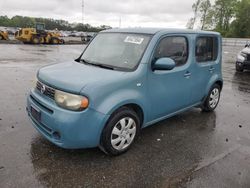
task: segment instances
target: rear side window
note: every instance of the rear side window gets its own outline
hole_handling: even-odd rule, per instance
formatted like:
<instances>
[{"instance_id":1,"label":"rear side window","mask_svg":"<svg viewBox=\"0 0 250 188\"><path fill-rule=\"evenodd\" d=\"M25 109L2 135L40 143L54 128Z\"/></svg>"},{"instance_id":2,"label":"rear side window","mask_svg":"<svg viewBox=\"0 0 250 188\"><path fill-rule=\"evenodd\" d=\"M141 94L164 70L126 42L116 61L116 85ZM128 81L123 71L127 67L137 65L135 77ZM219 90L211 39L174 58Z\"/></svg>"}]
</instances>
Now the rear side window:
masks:
<instances>
[{"instance_id":1,"label":"rear side window","mask_svg":"<svg viewBox=\"0 0 250 188\"><path fill-rule=\"evenodd\" d=\"M180 66L186 63L187 62L188 54L188 43L186 38L181 36L175 36L171 37L167 37L161 40L156 50L155 54L155 58L156 60L160 58L166 57L170 58L174 60L176 64L176 66Z\"/></svg>"},{"instance_id":2,"label":"rear side window","mask_svg":"<svg viewBox=\"0 0 250 188\"><path fill-rule=\"evenodd\" d=\"M218 41L217 37L198 37L196 41L196 61L202 63L200 62L215 61L217 59L218 53Z\"/></svg>"}]
</instances>

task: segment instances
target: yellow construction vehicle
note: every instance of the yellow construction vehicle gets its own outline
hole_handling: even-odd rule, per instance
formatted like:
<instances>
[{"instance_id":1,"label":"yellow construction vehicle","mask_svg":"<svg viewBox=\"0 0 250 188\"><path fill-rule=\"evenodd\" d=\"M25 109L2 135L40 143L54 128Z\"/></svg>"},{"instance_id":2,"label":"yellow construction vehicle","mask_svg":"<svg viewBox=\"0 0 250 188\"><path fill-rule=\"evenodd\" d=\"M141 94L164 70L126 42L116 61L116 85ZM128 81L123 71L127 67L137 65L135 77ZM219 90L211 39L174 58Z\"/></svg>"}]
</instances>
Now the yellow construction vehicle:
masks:
<instances>
[{"instance_id":1,"label":"yellow construction vehicle","mask_svg":"<svg viewBox=\"0 0 250 188\"><path fill-rule=\"evenodd\" d=\"M28 44L64 44L64 40L60 38L60 34L59 32L55 32L45 31L45 27L44 24L39 24L41 23L37 24L36 23L36 28L23 28L19 30L15 33L15 37L16 39Z\"/></svg>"},{"instance_id":2,"label":"yellow construction vehicle","mask_svg":"<svg viewBox=\"0 0 250 188\"><path fill-rule=\"evenodd\" d=\"M1 31L0 29L0 40L9 40L8 33L7 31Z\"/></svg>"}]
</instances>

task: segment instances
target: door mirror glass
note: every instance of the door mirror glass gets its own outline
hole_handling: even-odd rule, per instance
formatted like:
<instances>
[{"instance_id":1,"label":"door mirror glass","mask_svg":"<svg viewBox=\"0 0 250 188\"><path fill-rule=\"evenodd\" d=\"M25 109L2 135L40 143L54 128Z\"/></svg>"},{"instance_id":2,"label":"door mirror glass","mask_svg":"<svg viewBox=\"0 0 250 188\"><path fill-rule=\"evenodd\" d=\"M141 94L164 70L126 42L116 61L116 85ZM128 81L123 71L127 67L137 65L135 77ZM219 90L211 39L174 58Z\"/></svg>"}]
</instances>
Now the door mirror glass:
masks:
<instances>
[{"instance_id":1,"label":"door mirror glass","mask_svg":"<svg viewBox=\"0 0 250 188\"><path fill-rule=\"evenodd\" d=\"M153 65L153 71L156 70L170 70L174 69L174 68L176 65L174 61L175 60L173 60L170 58L161 58L157 60Z\"/></svg>"}]
</instances>

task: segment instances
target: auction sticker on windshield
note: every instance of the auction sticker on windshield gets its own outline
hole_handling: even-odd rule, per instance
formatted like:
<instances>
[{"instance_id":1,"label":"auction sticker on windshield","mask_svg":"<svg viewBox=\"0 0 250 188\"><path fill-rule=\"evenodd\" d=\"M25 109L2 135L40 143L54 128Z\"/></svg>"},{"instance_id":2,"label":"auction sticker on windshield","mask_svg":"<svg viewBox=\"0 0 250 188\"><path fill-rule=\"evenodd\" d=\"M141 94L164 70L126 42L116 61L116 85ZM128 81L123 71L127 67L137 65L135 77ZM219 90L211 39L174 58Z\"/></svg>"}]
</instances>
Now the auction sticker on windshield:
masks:
<instances>
[{"instance_id":1,"label":"auction sticker on windshield","mask_svg":"<svg viewBox=\"0 0 250 188\"><path fill-rule=\"evenodd\" d=\"M143 37L133 36L127 36L124 41L125 42L127 43L140 44L143 42L144 38Z\"/></svg>"}]
</instances>

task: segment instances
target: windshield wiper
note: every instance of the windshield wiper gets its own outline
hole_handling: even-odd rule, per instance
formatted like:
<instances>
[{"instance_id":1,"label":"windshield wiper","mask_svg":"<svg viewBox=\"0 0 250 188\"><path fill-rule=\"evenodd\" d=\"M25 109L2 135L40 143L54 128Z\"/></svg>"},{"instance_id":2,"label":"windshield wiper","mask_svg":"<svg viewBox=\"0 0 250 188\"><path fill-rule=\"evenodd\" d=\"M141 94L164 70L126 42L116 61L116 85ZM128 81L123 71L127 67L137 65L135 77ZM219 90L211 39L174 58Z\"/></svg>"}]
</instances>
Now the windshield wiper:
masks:
<instances>
[{"instance_id":1,"label":"windshield wiper","mask_svg":"<svg viewBox=\"0 0 250 188\"><path fill-rule=\"evenodd\" d=\"M91 65L93 64L88 61L84 59L80 59L79 63L80 62L84 62L82 63Z\"/></svg>"},{"instance_id":2,"label":"windshield wiper","mask_svg":"<svg viewBox=\"0 0 250 188\"><path fill-rule=\"evenodd\" d=\"M87 60L83 59L79 60L81 61L85 64L95 66L102 68L113 70L115 69L115 68L109 65L97 63L90 62Z\"/></svg>"},{"instance_id":3,"label":"windshield wiper","mask_svg":"<svg viewBox=\"0 0 250 188\"><path fill-rule=\"evenodd\" d=\"M100 63L94 65L96 66L107 69L114 70L115 68L111 66L104 64L98 64Z\"/></svg>"}]
</instances>

